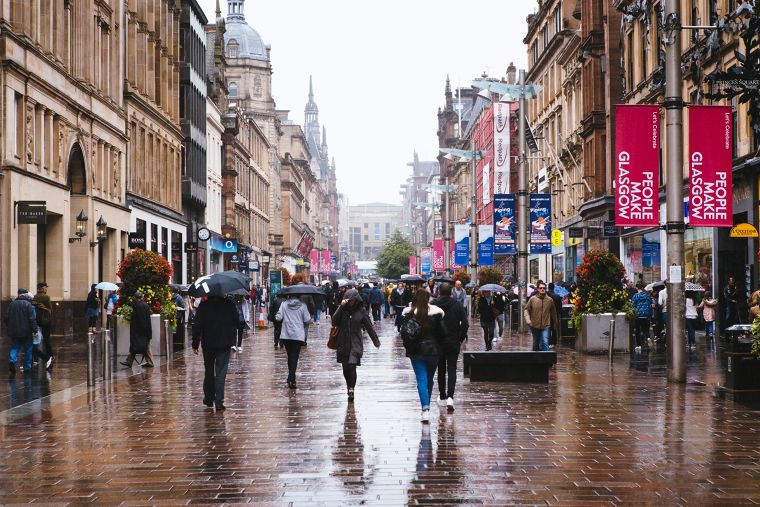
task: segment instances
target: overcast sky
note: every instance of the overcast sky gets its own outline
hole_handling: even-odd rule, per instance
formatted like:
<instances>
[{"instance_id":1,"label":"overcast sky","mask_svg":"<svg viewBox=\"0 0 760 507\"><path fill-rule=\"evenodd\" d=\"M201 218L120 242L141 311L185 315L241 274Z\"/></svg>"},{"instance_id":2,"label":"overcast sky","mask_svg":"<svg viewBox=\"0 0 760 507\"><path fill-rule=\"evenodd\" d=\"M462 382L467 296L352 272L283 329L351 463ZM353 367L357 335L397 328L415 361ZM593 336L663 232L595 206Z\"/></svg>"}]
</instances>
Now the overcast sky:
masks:
<instances>
[{"instance_id":1,"label":"overcast sky","mask_svg":"<svg viewBox=\"0 0 760 507\"><path fill-rule=\"evenodd\" d=\"M348 196L351 205L372 202L400 203L399 186L410 173L408 165L416 149L421 160L434 160L437 155L437 109L443 105L446 74L451 75L452 85L468 86L472 79L485 72L494 77L503 76L510 61L520 68L526 64L526 51L522 41L526 31L525 17L536 9L535 0L484 0L469 4L451 0L387 0L383 3L348 0L245 0L245 19L272 48L273 92L278 108L291 110L290 118L303 125L309 75L313 75L315 96L321 124L326 126L330 155L336 159L338 190ZM210 21L214 20L215 0L198 0ZM226 0L219 0L223 16L227 14Z\"/></svg>"}]
</instances>

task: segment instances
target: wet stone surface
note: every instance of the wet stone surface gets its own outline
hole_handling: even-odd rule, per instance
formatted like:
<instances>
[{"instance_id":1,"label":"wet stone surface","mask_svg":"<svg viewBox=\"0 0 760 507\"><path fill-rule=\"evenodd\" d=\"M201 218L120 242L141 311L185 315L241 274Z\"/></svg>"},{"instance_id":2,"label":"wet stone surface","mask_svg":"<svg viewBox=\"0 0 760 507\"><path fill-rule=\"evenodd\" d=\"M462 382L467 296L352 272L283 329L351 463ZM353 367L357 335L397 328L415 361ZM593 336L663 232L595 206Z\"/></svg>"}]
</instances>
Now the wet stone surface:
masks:
<instances>
[{"instance_id":1,"label":"wet stone surface","mask_svg":"<svg viewBox=\"0 0 760 507\"><path fill-rule=\"evenodd\" d=\"M433 406L431 425L422 425L413 373L390 320L380 324L381 348L376 350L367 343L353 404L347 403L341 369L325 345L330 320L323 320L300 359L297 391L287 390L285 351L272 348L271 330L247 336L242 353L233 355L228 376L225 413L202 406L202 360L184 352L172 364L118 378L111 384L29 408L28 404L4 412L0 432L0 505L33 503L124 505L230 504L283 505L419 504L436 505L734 505L760 503L760 410L715 399L708 383L720 380L720 357L703 344L690 358L689 378L706 380L708 385L667 385L660 359L618 357L610 370L604 357L585 357L561 346L549 384L470 383L459 376L454 414ZM496 349L528 347L526 338L497 341ZM476 322L466 347L477 350L483 348Z\"/></svg>"}]
</instances>

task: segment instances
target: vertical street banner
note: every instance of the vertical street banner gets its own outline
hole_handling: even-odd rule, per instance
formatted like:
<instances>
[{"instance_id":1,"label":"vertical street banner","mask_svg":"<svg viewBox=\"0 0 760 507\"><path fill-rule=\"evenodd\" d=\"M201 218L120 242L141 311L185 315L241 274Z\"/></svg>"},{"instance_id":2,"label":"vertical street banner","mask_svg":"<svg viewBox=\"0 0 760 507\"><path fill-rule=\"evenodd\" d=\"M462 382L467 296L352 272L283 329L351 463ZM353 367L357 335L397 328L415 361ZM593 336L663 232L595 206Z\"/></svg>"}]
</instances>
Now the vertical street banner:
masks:
<instances>
[{"instance_id":1,"label":"vertical street banner","mask_svg":"<svg viewBox=\"0 0 760 507\"><path fill-rule=\"evenodd\" d=\"M335 255L331 255L330 272L336 272L337 270L337 256Z\"/></svg>"},{"instance_id":2,"label":"vertical street banner","mask_svg":"<svg viewBox=\"0 0 760 507\"><path fill-rule=\"evenodd\" d=\"M276 294L281 290L282 286L282 272L278 270L271 270L269 273L269 293L270 301L274 301Z\"/></svg>"},{"instance_id":3,"label":"vertical street banner","mask_svg":"<svg viewBox=\"0 0 760 507\"><path fill-rule=\"evenodd\" d=\"M451 250L449 260L450 258L451 269L454 271L458 271L463 269L463 266L458 264L456 261L455 248L455 244L451 244Z\"/></svg>"},{"instance_id":4,"label":"vertical street banner","mask_svg":"<svg viewBox=\"0 0 760 507\"><path fill-rule=\"evenodd\" d=\"M470 248L469 243L469 231L470 227L469 224L455 224L454 228L455 240L455 255L454 257L456 265L465 266L469 264L469 252Z\"/></svg>"},{"instance_id":5,"label":"vertical street banner","mask_svg":"<svg viewBox=\"0 0 760 507\"><path fill-rule=\"evenodd\" d=\"M491 200L490 177L490 164L486 163L482 170L482 199L483 205L489 204Z\"/></svg>"},{"instance_id":6,"label":"vertical street banner","mask_svg":"<svg viewBox=\"0 0 760 507\"><path fill-rule=\"evenodd\" d=\"M660 114L658 105L616 105L615 183L616 225L620 227L645 226L659 226L658 198L659 178L659 156Z\"/></svg>"},{"instance_id":7,"label":"vertical street banner","mask_svg":"<svg viewBox=\"0 0 760 507\"><path fill-rule=\"evenodd\" d=\"M446 268L444 262L444 239L437 239L433 241L433 271L438 272L444 271Z\"/></svg>"},{"instance_id":8,"label":"vertical street banner","mask_svg":"<svg viewBox=\"0 0 760 507\"><path fill-rule=\"evenodd\" d=\"M321 266L320 273L326 274L330 274L331 259L331 255L329 250L326 249L322 251L322 261Z\"/></svg>"},{"instance_id":9,"label":"vertical street banner","mask_svg":"<svg viewBox=\"0 0 760 507\"><path fill-rule=\"evenodd\" d=\"M732 106L689 106L689 222L690 226L733 227L732 190L732 151L733 147Z\"/></svg>"},{"instance_id":10,"label":"vertical street banner","mask_svg":"<svg viewBox=\"0 0 760 507\"><path fill-rule=\"evenodd\" d=\"M420 257L421 259L421 274L427 274L431 272L432 264L432 248L428 247L423 247L420 249L421 253Z\"/></svg>"},{"instance_id":11,"label":"vertical street banner","mask_svg":"<svg viewBox=\"0 0 760 507\"><path fill-rule=\"evenodd\" d=\"M516 227L515 204L515 194L494 194L494 255L514 255L516 252Z\"/></svg>"},{"instance_id":12,"label":"vertical street banner","mask_svg":"<svg viewBox=\"0 0 760 507\"><path fill-rule=\"evenodd\" d=\"M510 190L510 171L511 163L510 154L511 150L510 129L510 103L495 102L493 108L493 146L494 152L493 156L494 166L494 194L508 194Z\"/></svg>"},{"instance_id":13,"label":"vertical street banner","mask_svg":"<svg viewBox=\"0 0 760 507\"><path fill-rule=\"evenodd\" d=\"M552 254L551 237L551 194L530 194L530 254Z\"/></svg>"},{"instance_id":14,"label":"vertical street banner","mask_svg":"<svg viewBox=\"0 0 760 507\"><path fill-rule=\"evenodd\" d=\"M493 224L483 224L479 225L478 238L478 262L479 266L494 266L494 228Z\"/></svg>"},{"instance_id":15,"label":"vertical street banner","mask_svg":"<svg viewBox=\"0 0 760 507\"><path fill-rule=\"evenodd\" d=\"M417 257L415 256L409 256L409 274L413 275L417 274Z\"/></svg>"},{"instance_id":16,"label":"vertical street banner","mask_svg":"<svg viewBox=\"0 0 760 507\"><path fill-rule=\"evenodd\" d=\"M315 249L312 249L309 254L310 272L314 274L318 273L319 265L318 267L319 261L319 251Z\"/></svg>"}]
</instances>

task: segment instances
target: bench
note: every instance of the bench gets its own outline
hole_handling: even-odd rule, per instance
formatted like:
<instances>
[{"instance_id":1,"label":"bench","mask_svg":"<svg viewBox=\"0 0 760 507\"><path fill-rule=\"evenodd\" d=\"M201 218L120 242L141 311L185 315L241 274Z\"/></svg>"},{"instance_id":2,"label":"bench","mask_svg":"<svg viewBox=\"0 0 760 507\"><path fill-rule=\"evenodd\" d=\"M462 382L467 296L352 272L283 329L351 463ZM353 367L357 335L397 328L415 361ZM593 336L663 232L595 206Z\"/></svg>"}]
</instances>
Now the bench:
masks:
<instances>
[{"instance_id":1,"label":"bench","mask_svg":"<svg viewBox=\"0 0 760 507\"><path fill-rule=\"evenodd\" d=\"M548 383L549 368L557 362L556 352L552 351L480 351L474 352L464 351L463 356L464 375L469 377L471 382L484 381L531 382Z\"/></svg>"}]
</instances>

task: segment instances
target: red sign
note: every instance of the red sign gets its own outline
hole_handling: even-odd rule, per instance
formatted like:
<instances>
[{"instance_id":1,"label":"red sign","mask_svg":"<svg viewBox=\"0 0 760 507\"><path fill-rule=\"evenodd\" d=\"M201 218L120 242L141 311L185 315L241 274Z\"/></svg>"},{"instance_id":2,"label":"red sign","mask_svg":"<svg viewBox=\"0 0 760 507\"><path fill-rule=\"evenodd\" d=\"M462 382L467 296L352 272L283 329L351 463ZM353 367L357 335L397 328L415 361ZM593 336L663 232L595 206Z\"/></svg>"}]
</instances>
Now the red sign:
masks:
<instances>
[{"instance_id":1,"label":"red sign","mask_svg":"<svg viewBox=\"0 0 760 507\"><path fill-rule=\"evenodd\" d=\"M616 105L616 171L615 182L616 226L659 226L658 198L659 180L659 154L660 114L658 105Z\"/></svg>"},{"instance_id":2,"label":"red sign","mask_svg":"<svg viewBox=\"0 0 760 507\"><path fill-rule=\"evenodd\" d=\"M319 253L317 249L312 249L309 254L310 272L314 274L318 273Z\"/></svg>"},{"instance_id":3,"label":"red sign","mask_svg":"<svg viewBox=\"0 0 760 507\"><path fill-rule=\"evenodd\" d=\"M320 273L329 274L331 270L331 255L329 250L322 250L322 253L320 269Z\"/></svg>"},{"instance_id":4,"label":"red sign","mask_svg":"<svg viewBox=\"0 0 760 507\"><path fill-rule=\"evenodd\" d=\"M433 271L438 272L446 270L444 263L444 239L434 239L433 242Z\"/></svg>"},{"instance_id":5,"label":"red sign","mask_svg":"<svg viewBox=\"0 0 760 507\"><path fill-rule=\"evenodd\" d=\"M409 274L413 274L411 275L418 274L416 273L417 267L417 257L415 256L409 256Z\"/></svg>"},{"instance_id":6,"label":"red sign","mask_svg":"<svg viewBox=\"0 0 760 507\"><path fill-rule=\"evenodd\" d=\"M689 204L689 224L693 226L733 227L732 196L732 106L689 106Z\"/></svg>"}]
</instances>

